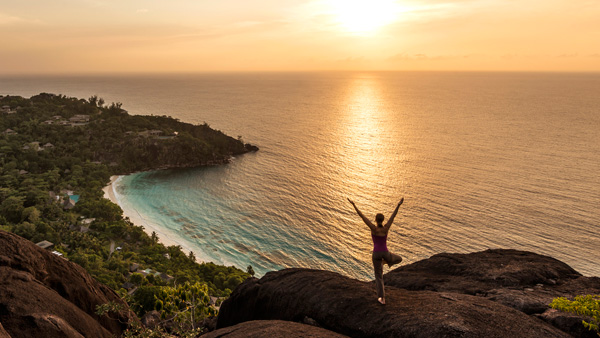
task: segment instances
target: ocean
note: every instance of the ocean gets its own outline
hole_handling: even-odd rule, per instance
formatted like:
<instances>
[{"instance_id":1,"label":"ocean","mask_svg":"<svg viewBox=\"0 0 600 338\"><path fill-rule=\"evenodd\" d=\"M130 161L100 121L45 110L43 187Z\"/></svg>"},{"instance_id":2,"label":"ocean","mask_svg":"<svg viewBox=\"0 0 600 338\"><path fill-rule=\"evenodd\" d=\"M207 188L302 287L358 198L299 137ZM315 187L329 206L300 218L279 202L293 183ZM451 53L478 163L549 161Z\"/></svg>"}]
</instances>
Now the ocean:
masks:
<instances>
[{"instance_id":1,"label":"ocean","mask_svg":"<svg viewBox=\"0 0 600 338\"><path fill-rule=\"evenodd\" d=\"M513 248L553 256L586 275L600 276L600 73L382 72L318 72L314 73L230 73L80 76L0 76L0 94L27 96L47 92L83 98L97 95L109 102L120 102L130 114L169 115L189 123L207 123L212 127L260 147L260 151L235 157L230 164L211 167L138 173L121 177L113 187L126 215L135 215L187 249L193 251L200 260L246 268L250 264L258 274L287 267L327 269L361 280L372 280L370 233L347 201L350 197L370 219L380 211L388 217L402 196L406 199L389 234L388 249L404 257L405 265L444 251L464 253L494 248Z\"/></svg>"}]
</instances>

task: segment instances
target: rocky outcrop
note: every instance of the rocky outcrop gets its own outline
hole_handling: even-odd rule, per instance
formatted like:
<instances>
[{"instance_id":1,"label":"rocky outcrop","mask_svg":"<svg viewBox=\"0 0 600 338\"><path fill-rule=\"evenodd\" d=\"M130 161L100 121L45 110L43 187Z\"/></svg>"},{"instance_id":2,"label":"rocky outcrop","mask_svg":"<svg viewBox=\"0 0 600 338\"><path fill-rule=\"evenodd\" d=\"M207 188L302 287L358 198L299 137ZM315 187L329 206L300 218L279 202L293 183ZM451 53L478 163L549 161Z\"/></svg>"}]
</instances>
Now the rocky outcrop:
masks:
<instances>
[{"instance_id":1,"label":"rocky outcrop","mask_svg":"<svg viewBox=\"0 0 600 338\"><path fill-rule=\"evenodd\" d=\"M413 291L391 287L386 290L387 305L383 306L377 302L375 292L371 283L358 281L332 272L302 269L288 269L269 273L260 279L250 279L240 285L222 305L217 324L219 329L247 321L275 319L299 322L308 317L315 321L322 328L353 337L569 337L565 333L540 320L514 309L481 297L451 292Z\"/></svg>"},{"instance_id":2,"label":"rocky outcrop","mask_svg":"<svg viewBox=\"0 0 600 338\"><path fill-rule=\"evenodd\" d=\"M449 292L475 295L510 307L545 320L560 329L578 337L598 337L595 333L584 328L581 317L550 309L548 305L555 297L566 297L571 299L580 294L600 294L600 278L583 276L566 264L551 257L523 251L499 249L466 254L453 254L445 253L432 256L431 258L400 267L386 274L384 278L386 285L411 290L429 290L439 292Z\"/></svg>"},{"instance_id":3,"label":"rocky outcrop","mask_svg":"<svg viewBox=\"0 0 600 338\"><path fill-rule=\"evenodd\" d=\"M428 259L398 268L385 275L387 305L383 306L377 302L373 283L357 281L332 272L303 269L289 269L267 273L262 279L250 279L240 285L222 305L216 328L232 328L241 323L258 320L279 320L310 323L331 331L354 337L592 337L596 334L582 327L580 317L549 309L548 304L557 296L572 297L579 294L600 294L600 278L584 277L567 265L550 257L514 250L488 250L469 254L439 254ZM236 328L226 332L239 332Z\"/></svg>"},{"instance_id":4,"label":"rocky outcrop","mask_svg":"<svg viewBox=\"0 0 600 338\"><path fill-rule=\"evenodd\" d=\"M38 247L24 238L0 230L0 321L5 331L13 338L22 337L110 337L120 335L128 320L128 313L99 316L95 314L95 307L110 301L121 302L117 294L95 280L81 267Z\"/></svg>"},{"instance_id":5,"label":"rocky outcrop","mask_svg":"<svg viewBox=\"0 0 600 338\"><path fill-rule=\"evenodd\" d=\"M324 338L342 338L346 336L314 326L289 321L271 320L258 320L256 321L244 322L236 325L214 331L202 336L204 338L261 338L265 337L274 338L288 338L301 337Z\"/></svg>"},{"instance_id":6,"label":"rocky outcrop","mask_svg":"<svg viewBox=\"0 0 600 338\"><path fill-rule=\"evenodd\" d=\"M257 146L247 143L244 146L246 151L251 152L256 152L260 149Z\"/></svg>"},{"instance_id":7,"label":"rocky outcrop","mask_svg":"<svg viewBox=\"0 0 600 338\"><path fill-rule=\"evenodd\" d=\"M450 291L475 295L487 292L491 289L532 287L538 285L552 286L578 279L581 275L566 264L550 257L523 251L500 249L495 249L475 253L463 254L442 253L412 264L400 267L386 274L385 278L386 284L410 290Z\"/></svg>"}]
</instances>

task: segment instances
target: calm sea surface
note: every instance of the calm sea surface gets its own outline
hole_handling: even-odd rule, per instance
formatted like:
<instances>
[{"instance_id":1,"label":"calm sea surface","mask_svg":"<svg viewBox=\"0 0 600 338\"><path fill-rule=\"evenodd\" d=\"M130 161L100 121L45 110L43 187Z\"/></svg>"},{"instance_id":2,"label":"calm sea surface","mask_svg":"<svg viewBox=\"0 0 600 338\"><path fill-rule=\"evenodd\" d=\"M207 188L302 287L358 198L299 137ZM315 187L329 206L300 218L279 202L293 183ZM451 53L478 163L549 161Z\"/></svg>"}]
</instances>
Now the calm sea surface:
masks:
<instances>
[{"instance_id":1,"label":"calm sea surface","mask_svg":"<svg viewBox=\"0 0 600 338\"><path fill-rule=\"evenodd\" d=\"M166 114L191 123L205 123L260 147L261 151L236 158L230 164L216 167L143 173L121 177L115 188L126 214L138 214L148 223L161 227L161 233L193 250L200 259L245 268L250 263L259 274L286 267L306 267L332 270L359 279L371 279L370 233L345 199L350 196L369 218L381 211L388 216L402 195L406 198L390 234L388 247L410 263L440 252L469 252L493 248L515 248L550 255L564 261L585 275L600 275L600 74L508 73L423 73L419 72L278 73L68 77L0 77L0 94L31 96L43 91L85 98L95 94L110 102L120 102L132 114Z\"/></svg>"}]
</instances>

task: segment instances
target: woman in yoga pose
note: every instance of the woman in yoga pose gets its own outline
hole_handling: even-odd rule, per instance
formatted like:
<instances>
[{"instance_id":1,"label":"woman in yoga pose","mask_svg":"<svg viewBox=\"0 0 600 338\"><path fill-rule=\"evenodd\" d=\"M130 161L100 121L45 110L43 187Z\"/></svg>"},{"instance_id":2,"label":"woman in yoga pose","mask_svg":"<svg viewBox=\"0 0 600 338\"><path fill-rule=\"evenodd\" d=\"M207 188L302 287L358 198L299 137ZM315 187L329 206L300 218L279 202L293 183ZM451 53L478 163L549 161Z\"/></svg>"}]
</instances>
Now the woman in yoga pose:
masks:
<instances>
[{"instance_id":1,"label":"woman in yoga pose","mask_svg":"<svg viewBox=\"0 0 600 338\"><path fill-rule=\"evenodd\" d=\"M372 260L375 274L377 294L378 300L381 304L385 304L385 295L383 277L383 266L384 262L390 267L401 262L402 258L395 254L389 252L386 245L388 232L400 207L405 199L401 199L391 216L385 225L383 223L384 219L384 215L380 213L377 214L375 218L377 225L375 225L367 218L363 214L358 208L354 202L348 198L348 200L365 223L370 229L374 247L372 256Z\"/></svg>"}]
</instances>

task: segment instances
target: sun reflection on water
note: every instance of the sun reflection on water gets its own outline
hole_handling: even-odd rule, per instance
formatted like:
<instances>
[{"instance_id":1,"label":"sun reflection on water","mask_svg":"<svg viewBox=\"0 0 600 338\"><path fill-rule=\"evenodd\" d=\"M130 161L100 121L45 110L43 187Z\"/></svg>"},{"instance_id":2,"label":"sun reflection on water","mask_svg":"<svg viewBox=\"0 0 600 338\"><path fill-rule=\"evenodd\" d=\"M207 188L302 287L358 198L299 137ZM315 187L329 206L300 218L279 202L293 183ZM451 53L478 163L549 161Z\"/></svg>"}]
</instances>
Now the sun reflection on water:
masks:
<instances>
[{"instance_id":1,"label":"sun reflection on water","mask_svg":"<svg viewBox=\"0 0 600 338\"><path fill-rule=\"evenodd\" d=\"M342 159L344 163L344 174L347 184L347 190L359 198L363 198L375 207L381 202L378 198L395 197L402 189L403 181L399 164L403 162L404 156L400 146L403 131L398 123L397 112L386 109L385 99L382 95L381 85L376 77L360 76L355 79L348 88L345 107L343 114L344 121L340 126L340 133L342 148ZM394 154L394 158L389 158L388 154Z\"/></svg>"}]
</instances>

